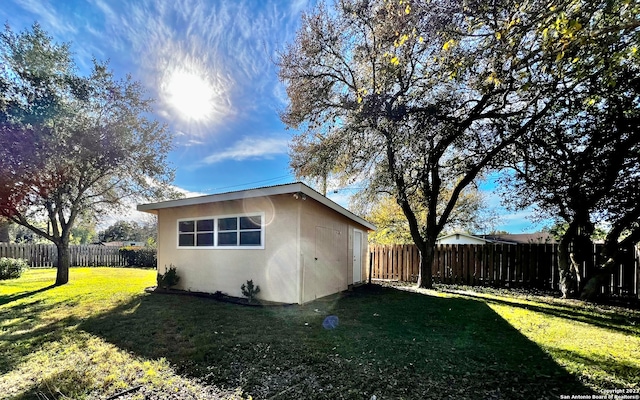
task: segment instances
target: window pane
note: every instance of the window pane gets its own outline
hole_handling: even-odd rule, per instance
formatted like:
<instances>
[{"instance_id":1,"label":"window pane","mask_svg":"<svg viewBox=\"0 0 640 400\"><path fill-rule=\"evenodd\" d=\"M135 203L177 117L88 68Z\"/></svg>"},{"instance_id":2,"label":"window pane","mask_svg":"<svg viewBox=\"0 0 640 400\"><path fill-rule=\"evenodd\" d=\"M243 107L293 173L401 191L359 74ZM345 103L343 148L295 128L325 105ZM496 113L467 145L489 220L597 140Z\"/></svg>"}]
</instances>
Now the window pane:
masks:
<instances>
[{"instance_id":1,"label":"window pane","mask_svg":"<svg viewBox=\"0 0 640 400\"><path fill-rule=\"evenodd\" d=\"M194 246L194 234L179 234L179 246Z\"/></svg>"},{"instance_id":2,"label":"window pane","mask_svg":"<svg viewBox=\"0 0 640 400\"><path fill-rule=\"evenodd\" d=\"M179 224L179 232L194 232L194 221L180 221Z\"/></svg>"},{"instance_id":3,"label":"window pane","mask_svg":"<svg viewBox=\"0 0 640 400\"><path fill-rule=\"evenodd\" d=\"M211 232L214 230L213 225L214 227L213 222L214 223L212 219L208 219L206 220L198 220L197 223L197 231L202 232L206 231Z\"/></svg>"},{"instance_id":4,"label":"window pane","mask_svg":"<svg viewBox=\"0 0 640 400\"><path fill-rule=\"evenodd\" d=\"M249 217L240 217L240 229L244 230L245 229L260 229L261 227L261 216L253 216Z\"/></svg>"},{"instance_id":5,"label":"window pane","mask_svg":"<svg viewBox=\"0 0 640 400\"><path fill-rule=\"evenodd\" d=\"M237 233L235 232L230 232L222 233L222 232L218 234L218 246L233 246L237 245Z\"/></svg>"},{"instance_id":6,"label":"window pane","mask_svg":"<svg viewBox=\"0 0 640 400\"><path fill-rule=\"evenodd\" d=\"M245 246L260 246L261 244L261 232L259 231L251 231L247 232L240 232L240 245Z\"/></svg>"},{"instance_id":7,"label":"window pane","mask_svg":"<svg viewBox=\"0 0 640 400\"><path fill-rule=\"evenodd\" d=\"M231 218L222 218L218 220L218 229L222 231L235 230L237 230L237 219L238 218L235 217Z\"/></svg>"},{"instance_id":8,"label":"window pane","mask_svg":"<svg viewBox=\"0 0 640 400\"><path fill-rule=\"evenodd\" d=\"M198 233L197 236L197 246L213 246L214 244L213 237L213 233Z\"/></svg>"}]
</instances>

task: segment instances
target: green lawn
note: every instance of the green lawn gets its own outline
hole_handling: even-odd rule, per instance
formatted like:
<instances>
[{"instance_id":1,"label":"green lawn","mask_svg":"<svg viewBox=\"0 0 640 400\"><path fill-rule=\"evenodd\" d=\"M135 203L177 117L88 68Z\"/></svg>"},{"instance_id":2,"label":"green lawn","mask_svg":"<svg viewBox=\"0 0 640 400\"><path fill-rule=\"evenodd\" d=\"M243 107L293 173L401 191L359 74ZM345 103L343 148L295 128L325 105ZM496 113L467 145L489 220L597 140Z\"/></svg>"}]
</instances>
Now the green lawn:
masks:
<instances>
[{"instance_id":1,"label":"green lawn","mask_svg":"<svg viewBox=\"0 0 640 400\"><path fill-rule=\"evenodd\" d=\"M55 277L55 270L29 270L18 280L0 281L0 397L23 399L105 398L128 389L134 390L117 399L146 398L191 398L368 399L375 394L377 399L504 399L557 398L564 394L586 394L605 389L640 388L640 312L542 297L499 292L446 290L419 293L377 286L366 287L301 306L254 308L187 296L147 294L142 289L155 283L155 271L111 268L72 268L69 285L50 287ZM323 329L322 322L327 315L337 315L340 325L334 330Z\"/></svg>"}]
</instances>

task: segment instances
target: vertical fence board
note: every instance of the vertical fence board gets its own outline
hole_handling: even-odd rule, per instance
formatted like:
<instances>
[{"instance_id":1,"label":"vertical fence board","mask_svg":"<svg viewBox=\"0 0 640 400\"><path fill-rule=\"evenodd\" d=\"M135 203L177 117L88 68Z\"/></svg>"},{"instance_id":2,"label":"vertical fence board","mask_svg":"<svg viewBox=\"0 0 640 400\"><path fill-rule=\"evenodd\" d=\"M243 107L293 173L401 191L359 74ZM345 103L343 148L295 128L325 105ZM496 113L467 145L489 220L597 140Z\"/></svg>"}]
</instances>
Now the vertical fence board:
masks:
<instances>
[{"instance_id":1,"label":"vertical fence board","mask_svg":"<svg viewBox=\"0 0 640 400\"><path fill-rule=\"evenodd\" d=\"M558 290L559 275L557 265L558 260L557 245L549 244L496 244L492 245L436 245L433 264L430 269L434 283L462 284L471 286L482 285L502 287L526 287L550 290ZM417 282L420 271L421 256L415 245L398 245L386 246L372 245L369 249L372 279ZM601 294L640 298L640 249L630 248L622 251L623 255L608 281L604 283L600 289ZM29 248L14 245L0 244L0 256L28 258L33 267L51 266L55 264L56 254L55 246L39 245ZM88 266L103 265L125 265L117 250L95 246L77 246L71 254L75 264ZM601 249L601 244L593 248L593 254L586 255L587 260L581 268L585 279L589 279L595 271L594 266Z\"/></svg>"},{"instance_id":2,"label":"vertical fence board","mask_svg":"<svg viewBox=\"0 0 640 400\"><path fill-rule=\"evenodd\" d=\"M57 266L57 250L55 245L41 244L16 244L0 243L0 257L18 258L26 259L31 268L48 268ZM120 255L118 247L108 247L96 245L72 245L70 248L70 260L72 266L88 267L101 266L126 266L126 262Z\"/></svg>"}]
</instances>

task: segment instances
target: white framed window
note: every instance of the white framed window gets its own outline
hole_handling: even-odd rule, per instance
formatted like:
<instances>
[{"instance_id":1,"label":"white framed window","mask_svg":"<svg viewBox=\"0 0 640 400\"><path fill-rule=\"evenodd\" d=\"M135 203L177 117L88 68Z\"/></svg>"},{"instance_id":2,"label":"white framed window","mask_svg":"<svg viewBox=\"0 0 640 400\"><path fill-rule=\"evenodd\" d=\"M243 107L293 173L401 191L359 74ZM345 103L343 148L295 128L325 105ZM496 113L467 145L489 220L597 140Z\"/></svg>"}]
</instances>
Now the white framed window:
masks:
<instances>
[{"instance_id":1,"label":"white framed window","mask_svg":"<svg viewBox=\"0 0 640 400\"><path fill-rule=\"evenodd\" d=\"M178 219L178 248L213 248L232 249L243 248L264 249L264 213L259 214L237 215L230 215L189 219Z\"/></svg>"}]
</instances>

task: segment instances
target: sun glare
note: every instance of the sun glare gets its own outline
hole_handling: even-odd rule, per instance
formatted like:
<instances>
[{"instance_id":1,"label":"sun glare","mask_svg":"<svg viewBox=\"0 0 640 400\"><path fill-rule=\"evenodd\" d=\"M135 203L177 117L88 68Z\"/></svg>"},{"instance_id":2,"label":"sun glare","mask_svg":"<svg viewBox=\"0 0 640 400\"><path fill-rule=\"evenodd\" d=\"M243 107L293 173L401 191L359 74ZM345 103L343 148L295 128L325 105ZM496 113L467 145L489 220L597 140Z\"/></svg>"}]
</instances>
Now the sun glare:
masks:
<instances>
[{"instance_id":1,"label":"sun glare","mask_svg":"<svg viewBox=\"0 0 640 400\"><path fill-rule=\"evenodd\" d=\"M169 73L165 80L164 91L167 102L179 113L182 118L200 122L208 119L212 116L215 106L215 90L207 79L195 73L183 70L174 70Z\"/></svg>"}]
</instances>

